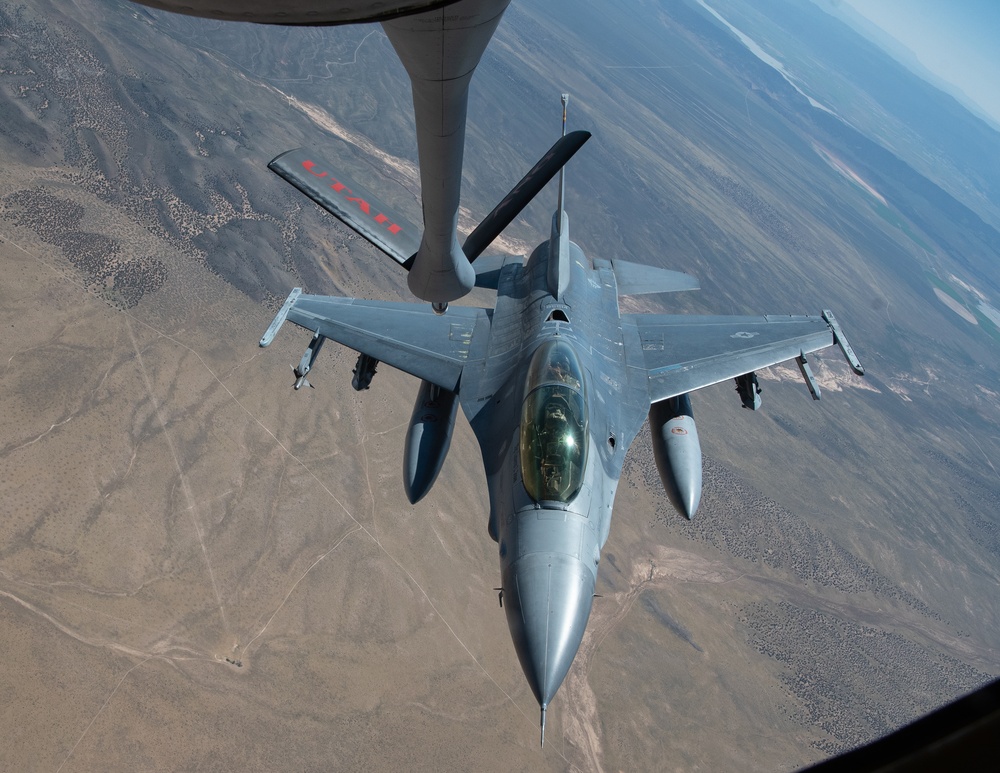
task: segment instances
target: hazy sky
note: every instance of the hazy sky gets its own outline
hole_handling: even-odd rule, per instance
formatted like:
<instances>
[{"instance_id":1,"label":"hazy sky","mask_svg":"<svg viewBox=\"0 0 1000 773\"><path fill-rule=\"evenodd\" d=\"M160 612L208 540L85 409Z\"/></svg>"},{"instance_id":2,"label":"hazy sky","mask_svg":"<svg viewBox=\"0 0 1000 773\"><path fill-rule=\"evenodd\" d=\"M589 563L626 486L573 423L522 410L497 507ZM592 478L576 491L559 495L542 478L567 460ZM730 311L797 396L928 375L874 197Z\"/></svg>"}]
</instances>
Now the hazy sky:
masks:
<instances>
[{"instance_id":1,"label":"hazy sky","mask_svg":"<svg viewBox=\"0 0 1000 773\"><path fill-rule=\"evenodd\" d=\"M958 87L1000 123L1000 0L845 0L849 5L908 47L928 70Z\"/></svg>"}]
</instances>

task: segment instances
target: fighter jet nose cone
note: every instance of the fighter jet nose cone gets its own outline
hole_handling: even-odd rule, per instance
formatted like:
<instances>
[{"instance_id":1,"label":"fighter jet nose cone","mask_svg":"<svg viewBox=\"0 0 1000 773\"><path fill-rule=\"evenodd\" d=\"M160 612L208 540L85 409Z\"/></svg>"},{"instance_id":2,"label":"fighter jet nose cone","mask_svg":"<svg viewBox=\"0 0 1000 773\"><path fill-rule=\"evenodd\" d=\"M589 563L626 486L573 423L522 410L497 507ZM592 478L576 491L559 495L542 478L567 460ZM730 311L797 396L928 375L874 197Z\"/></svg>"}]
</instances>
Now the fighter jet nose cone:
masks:
<instances>
[{"instance_id":1,"label":"fighter jet nose cone","mask_svg":"<svg viewBox=\"0 0 1000 773\"><path fill-rule=\"evenodd\" d=\"M544 707L549 704L562 683L579 648L591 610L595 583L595 576L584 563L568 555L553 553L534 553L521 558L510 567L505 583L505 607L514 645L527 680L539 704Z\"/></svg>"}]
</instances>

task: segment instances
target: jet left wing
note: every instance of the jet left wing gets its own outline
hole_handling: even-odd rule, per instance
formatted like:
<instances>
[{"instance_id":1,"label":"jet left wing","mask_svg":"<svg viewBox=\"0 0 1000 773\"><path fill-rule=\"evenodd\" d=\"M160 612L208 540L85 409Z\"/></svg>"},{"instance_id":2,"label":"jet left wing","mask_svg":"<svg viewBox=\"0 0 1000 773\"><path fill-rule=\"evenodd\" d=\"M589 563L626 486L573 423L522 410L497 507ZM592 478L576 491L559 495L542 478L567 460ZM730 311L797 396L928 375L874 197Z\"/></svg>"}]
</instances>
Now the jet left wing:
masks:
<instances>
[{"instance_id":1,"label":"jet left wing","mask_svg":"<svg viewBox=\"0 0 1000 773\"><path fill-rule=\"evenodd\" d=\"M427 304L371 301L329 296L305 295L296 287L261 340L261 346L268 346L285 318L295 324L450 391L456 391L463 368L469 360L477 326L484 333L488 332L489 320L485 309L451 306L446 316L436 315Z\"/></svg>"},{"instance_id":2,"label":"jet left wing","mask_svg":"<svg viewBox=\"0 0 1000 773\"><path fill-rule=\"evenodd\" d=\"M819 350L837 343L832 327L824 318L817 316L713 316L632 314L622 316L623 324L635 324L648 376L650 402L657 402Z\"/></svg>"}]
</instances>

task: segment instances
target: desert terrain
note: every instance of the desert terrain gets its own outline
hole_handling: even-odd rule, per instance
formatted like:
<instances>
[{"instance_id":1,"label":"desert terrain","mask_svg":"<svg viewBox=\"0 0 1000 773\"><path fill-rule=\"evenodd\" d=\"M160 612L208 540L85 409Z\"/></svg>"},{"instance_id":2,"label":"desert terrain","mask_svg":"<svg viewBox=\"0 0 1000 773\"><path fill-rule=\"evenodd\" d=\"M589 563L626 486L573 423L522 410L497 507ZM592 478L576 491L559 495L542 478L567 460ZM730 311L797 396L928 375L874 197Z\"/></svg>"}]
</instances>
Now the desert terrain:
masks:
<instances>
[{"instance_id":1,"label":"desert terrain","mask_svg":"<svg viewBox=\"0 0 1000 773\"><path fill-rule=\"evenodd\" d=\"M704 313L837 313L869 373L858 380L834 350L814 361L824 398L813 403L793 366L761 373L763 411L743 411L730 383L693 396L705 460L703 504L692 523L676 515L662 491L645 431L628 454L587 636L549 715L545 749L538 749L537 707L521 673L497 599L498 557L486 530L487 502L478 446L462 417L439 482L421 503L409 506L400 481L402 447L417 382L384 366L364 394L349 389L354 353L329 343L311 377L315 391L289 388L307 336L288 325L266 351L256 343L288 290L407 300L403 273L265 169L270 158L291 147L315 147L419 223L415 144L406 78L380 28L287 29L200 22L113 0L27 0L0 8L0 523L0 768L14 770L792 770L876 737L1000 675L1000 515L999 329L980 308L1000 304L998 204L953 148L890 106L877 132L847 110L879 99L837 59L806 59L780 21L802 13L810 25L832 24L807 2L766 4L752 14L729 2L709 4L745 33L785 51L820 111L695 1L588 6L514 1L473 82L462 224L469 230L555 140L561 90L573 93L569 123L596 135L569 167L568 204L574 239L590 257L620 256L697 274L700 293L627 300L628 308ZM554 196L541 195L494 248L521 251L544 239ZM841 30L845 58L872 51ZM462 302L491 306L491 293L478 290Z\"/></svg>"}]
</instances>

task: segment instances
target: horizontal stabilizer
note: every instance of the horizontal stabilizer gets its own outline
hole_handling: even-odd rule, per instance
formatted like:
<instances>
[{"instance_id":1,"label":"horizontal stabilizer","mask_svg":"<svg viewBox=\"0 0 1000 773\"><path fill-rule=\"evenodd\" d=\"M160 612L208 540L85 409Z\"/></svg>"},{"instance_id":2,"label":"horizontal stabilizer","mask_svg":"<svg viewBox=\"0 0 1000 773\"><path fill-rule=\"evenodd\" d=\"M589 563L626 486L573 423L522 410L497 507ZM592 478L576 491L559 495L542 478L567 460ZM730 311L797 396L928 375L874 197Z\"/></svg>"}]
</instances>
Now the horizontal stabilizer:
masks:
<instances>
[{"instance_id":1,"label":"horizontal stabilizer","mask_svg":"<svg viewBox=\"0 0 1000 773\"><path fill-rule=\"evenodd\" d=\"M574 131L560 138L495 208L491 211L468 237L463 245L463 251L469 260L473 261L487 248L569 160L592 135L587 131Z\"/></svg>"},{"instance_id":2,"label":"horizontal stabilizer","mask_svg":"<svg viewBox=\"0 0 1000 773\"><path fill-rule=\"evenodd\" d=\"M635 295L697 290L701 287L697 278L681 272L619 260L611 260L617 282L619 295Z\"/></svg>"},{"instance_id":3,"label":"horizontal stabilizer","mask_svg":"<svg viewBox=\"0 0 1000 773\"><path fill-rule=\"evenodd\" d=\"M269 163L269 168L381 250L402 266L418 251L420 243L420 230L392 212L387 206L333 166L303 148L284 152Z\"/></svg>"}]
</instances>

